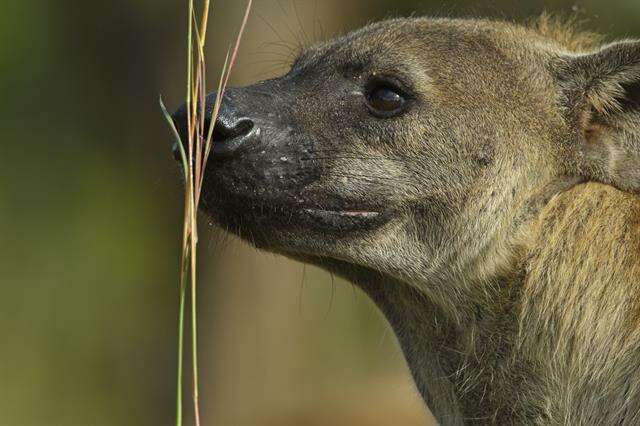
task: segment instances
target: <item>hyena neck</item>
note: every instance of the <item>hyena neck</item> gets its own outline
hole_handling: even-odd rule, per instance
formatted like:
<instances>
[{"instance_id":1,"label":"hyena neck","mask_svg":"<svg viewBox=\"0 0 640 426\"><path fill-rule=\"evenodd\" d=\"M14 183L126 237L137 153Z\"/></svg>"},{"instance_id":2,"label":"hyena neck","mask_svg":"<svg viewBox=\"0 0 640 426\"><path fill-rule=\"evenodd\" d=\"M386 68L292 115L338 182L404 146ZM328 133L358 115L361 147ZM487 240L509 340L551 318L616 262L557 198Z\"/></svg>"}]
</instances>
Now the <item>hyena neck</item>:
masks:
<instances>
[{"instance_id":1,"label":"hyena neck","mask_svg":"<svg viewBox=\"0 0 640 426\"><path fill-rule=\"evenodd\" d=\"M531 424L530 420L540 418L540 414L522 394L532 394L530 387L538 384L533 369L523 364L517 348L513 347L517 339L519 319L518 312L525 274L527 248L519 247L506 257L499 267L485 268L482 274L470 274L468 270L456 279L453 273L441 275L450 277L450 282L430 282L427 278L412 282L401 280L385 273L337 259L296 254L289 256L296 260L316 265L352 282L365 292L385 315L397 338L417 387L426 405L441 425L486 424ZM448 289L450 300L444 300Z\"/></svg>"},{"instance_id":2,"label":"hyena neck","mask_svg":"<svg viewBox=\"0 0 640 426\"><path fill-rule=\"evenodd\" d=\"M299 259L322 267L353 282L369 296L384 314L398 340L417 387L427 406L441 424L454 425L474 423L471 419L512 423L518 416L521 423L531 416L532 409L523 405L520 391L527 391L522 387L535 382L534 378L515 376L534 374L515 357L515 351L510 345L516 340L518 319L517 309L524 279L524 260L527 249L519 248L490 276L484 273L480 277L467 273L459 277L459 282L429 282L409 283L370 269L335 260L306 258ZM447 288L450 295L449 300L444 299Z\"/></svg>"},{"instance_id":3,"label":"hyena neck","mask_svg":"<svg viewBox=\"0 0 640 426\"><path fill-rule=\"evenodd\" d=\"M518 403L518 392L515 393L513 371L523 372L529 370L512 358L513 351L509 344L515 340L517 319L515 309L519 292L513 280L497 280L489 286L496 290L484 296L461 298L458 311L454 315L418 287L379 276L351 277L374 301L383 312L395 332L419 391L425 402L440 424L452 425L467 424L472 419L482 422L502 419L508 422L514 420L514 408ZM517 416L528 416L528 407L521 407ZM493 299L490 304L485 298Z\"/></svg>"},{"instance_id":4,"label":"hyena neck","mask_svg":"<svg viewBox=\"0 0 640 426\"><path fill-rule=\"evenodd\" d=\"M460 354L455 354L454 358L445 357L445 348L449 348L449 340L456 340L457 331L450 322L440 317L443 313L439 306L432 302L415 289L399 283L370 280L365 283L361 281L359 285L374 301L382 311L393 329L403 352L417 387L427 406L441 424L450 424L455 425L463 423L463 412L458 395L449 375Z\"/></svg>"}]
</instances>

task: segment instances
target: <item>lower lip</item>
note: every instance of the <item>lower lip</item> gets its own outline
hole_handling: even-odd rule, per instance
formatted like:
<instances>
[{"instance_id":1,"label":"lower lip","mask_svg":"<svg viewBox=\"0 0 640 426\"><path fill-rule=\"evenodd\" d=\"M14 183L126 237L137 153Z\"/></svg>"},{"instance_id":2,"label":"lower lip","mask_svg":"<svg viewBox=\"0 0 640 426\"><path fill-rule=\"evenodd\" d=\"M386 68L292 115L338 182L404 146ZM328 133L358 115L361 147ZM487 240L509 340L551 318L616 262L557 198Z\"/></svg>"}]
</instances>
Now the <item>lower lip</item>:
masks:
<instances>
[{"instance_id":1,"label":"lower lip","mask_svg":"<svg viewBox=\"0 0 640 426\"><path fill-rule=\"evenodd\" d=\"M308 225L327 231L329 230L342 232L355 231L364 231L375 227L383 222L384 215L380 212L366 211L338 211L315 209L303 209L303 215L308 221Z\"/></svg>"},{"instance_id":2,"label":"lower lip","mask_svg":"<svg viewBox=\"0 0 640 426\"><path fill-rule=\"evenodd\" d=\"M230 203L214 200L205 204L217 206L213 208L206 207L205 210L216 217L219 222L228 226L240 228L240 223L246 229L255 226L260 228L289 229L297 228L297 232L307 230L311 232L329 233L336 233L341 236L353 232L363 232L372 230L382 225L391 218L391 211L357 210L346 210L338 209L334 210L305 207L298 208L291 206L286 207L252 202L248 200L246 204Z\"/></svg>"},{"instance_id":3,"label":"lower lip","mask_svg":"<svg viewBox=\"0 0 640 426\"><path fill-rule=\"evenodd\" d=\"M381 215L379 212L361 211L334 211L330 210L310 209L304 209L305 213L316 216L335 217L350 218L373 219L377 218Z\"/></svg>"}]
</instances>

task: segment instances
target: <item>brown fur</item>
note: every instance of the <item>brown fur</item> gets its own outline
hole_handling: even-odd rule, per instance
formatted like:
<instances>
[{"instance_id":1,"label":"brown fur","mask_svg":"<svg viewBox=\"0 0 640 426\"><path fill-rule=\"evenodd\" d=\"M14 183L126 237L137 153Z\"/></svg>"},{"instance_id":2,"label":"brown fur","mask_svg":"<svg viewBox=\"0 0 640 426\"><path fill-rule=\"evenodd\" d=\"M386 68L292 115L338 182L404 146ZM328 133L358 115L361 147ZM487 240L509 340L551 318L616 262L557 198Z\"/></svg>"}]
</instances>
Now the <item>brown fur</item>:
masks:
<instances>
[{"instance_id":1,"label":"brown fur","mask_svg":"<svg viewBox=\"0 0 640 426\"><path fill-rule=\"evenodd\" d=\"M599 424L605 417L608 424L638 424L640 420L640 362L634 359L640 348L640 331L638 320L640 309L640 198L596 183L579 186L555 198L544 209L533 227L534 239L526 265L527 275L523 284L519 315L518 352L526 356L536 367L538 378L548 390L539 403L544 409L544 417L566 424Z\"/></svg>"},{"instance_id":2,"label":"brown fur","mask_svg":"<svg viewBox=\"0 0 640 426\"><path fill-rule=\"evenodd\" d=\"M395 331L422 396L441 424L640 425L640 197L640 85L640 42L629 41L600 46L600 39L545 15L533 27L483 20L413 19L385 21L307 50L286 77L230 92L228 102L252 119L260 134L242 155L212 165L205 183L205 210L221 223L259 247L322 266L355 282L376 302ZM406 113L387 119L373 118L365 109L367 84L383 75L396 76L414 95ZM372 210L387 219L355 226L344 218L345 210Z\"/></svg>"},{"instance_id":3,"label":"brown fur","mask_svg":"<svg viewBox=\"0 0 640 426\"><path fill-rule=\"evenodd\" d=\"M583 23L574 16L565 17L558 15L543 13L541 16L531 20L527 26L545 38L554 41L559 45L569 51L577 53L582 53L597 50L602 44L605 38L600 34L583 29Z\"/></svg>"}]
</instances>

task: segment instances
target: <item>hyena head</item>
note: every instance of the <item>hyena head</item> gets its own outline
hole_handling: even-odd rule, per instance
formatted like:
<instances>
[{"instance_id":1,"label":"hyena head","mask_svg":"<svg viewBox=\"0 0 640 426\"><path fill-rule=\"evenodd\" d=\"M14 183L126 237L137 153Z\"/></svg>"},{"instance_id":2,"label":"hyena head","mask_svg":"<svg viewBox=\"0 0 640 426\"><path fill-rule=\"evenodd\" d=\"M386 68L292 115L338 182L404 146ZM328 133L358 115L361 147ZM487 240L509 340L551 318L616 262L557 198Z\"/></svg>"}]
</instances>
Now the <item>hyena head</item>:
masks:
<instances>
[{"instance_id":1,"label":"hyena head","mask_svg":"<svg viewBox=\"0 0 640 426\"><path fill-rule=\"evenodd\" d=\"M218 224L263 249L324 266L358 281L356 271L387 277L390 281L408 283L448 304L459 292L453 284L496 274L509 263L522 226L548 198L582 180L596 180L635 192L640 186L640 43L628 41L596 48L563 34L489 20L397 19L376 24L302 52L286 76L226 91L213 135L214 148L206 170L202 208ZM184 127L184 107L173 118ZM211 94L207 101L209 111L217 95Z\"/></svg>"}]
</instances>

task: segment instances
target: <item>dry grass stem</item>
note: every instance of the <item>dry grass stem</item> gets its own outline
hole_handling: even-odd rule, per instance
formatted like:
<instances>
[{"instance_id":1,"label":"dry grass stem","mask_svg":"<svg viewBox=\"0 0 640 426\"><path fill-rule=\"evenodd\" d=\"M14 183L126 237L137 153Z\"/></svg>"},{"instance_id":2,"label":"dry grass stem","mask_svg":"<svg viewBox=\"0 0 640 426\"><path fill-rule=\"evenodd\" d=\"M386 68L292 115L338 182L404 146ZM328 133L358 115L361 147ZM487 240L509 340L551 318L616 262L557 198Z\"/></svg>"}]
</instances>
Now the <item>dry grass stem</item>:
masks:
<instances>
[{"instance_id":1,"label":"dry grass stem","mask_svg":"<svg viewBox=\"0 0 640 426\"><path fill-rule=\"evenodd\" d=\"M220 109L220 104L229 81L230 73L235 63L240 44L252 6L252 0L248 2L242 23L235 44L227 53L218 84L215 103L209 118L206 112L206 70L205 47L210 8L210 0L204 0L199 28L193 0L188 0L187 69L187 92L186 96L187 120L186 149L185 144L164 104L160 98L160 105L178 145L185 181L184 220L182 251L180 263L177 384L176 399L176 426L182 426L183 422L182 390L183 386L184 338L187 284L190 288L191 316L192 391L195 425L201 426L199 399L197 344L197 254L198 232L197 214L207 161L211 152L213 125L206 128L206 122L215 123Z\"/></svg>"}]
</instances>

